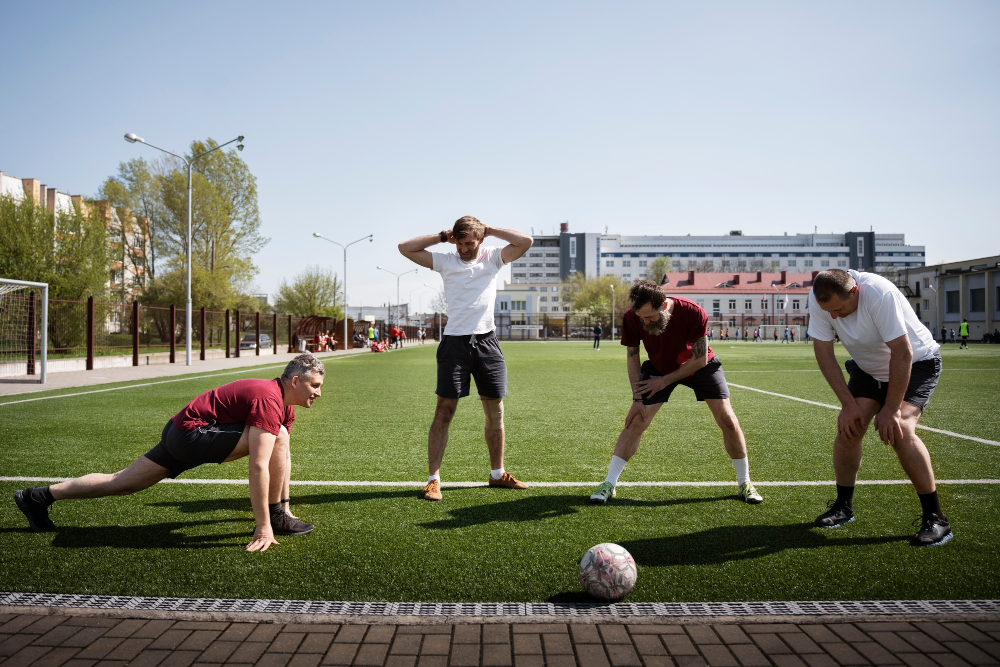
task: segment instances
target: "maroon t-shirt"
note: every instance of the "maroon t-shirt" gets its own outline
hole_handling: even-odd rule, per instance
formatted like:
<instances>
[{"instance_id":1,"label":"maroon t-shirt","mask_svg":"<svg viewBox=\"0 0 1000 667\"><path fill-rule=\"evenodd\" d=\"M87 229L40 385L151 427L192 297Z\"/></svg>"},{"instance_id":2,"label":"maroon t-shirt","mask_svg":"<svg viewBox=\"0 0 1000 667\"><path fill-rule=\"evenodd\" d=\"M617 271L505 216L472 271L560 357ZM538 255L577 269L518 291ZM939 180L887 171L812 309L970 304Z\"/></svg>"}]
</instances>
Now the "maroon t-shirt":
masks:
<instances>
[{"instance_id":1,"label":"maroon t-shirt","mask_svg":"<svg viewBox=\"0 0 1000 667\"><path fill-rule=\"evenodd\" d=\"M248 426L255 426L276 436L283 424L288 431L295 418L294 406L283 406L283 389L279 378L273 380L249 379L235 381L199 395L171 419L176 428L187 432L208 425L212 420L220 424L244 423Z\"/></svg>"},{"instance_id":2,"label":"maroon t-shirt","mask_svg":"<svg viewBox=\"0 0 1000 667\"><path fill-rule=\"evenodd\" d=\"M692 344L707 335L707 314L703 308L688 299L677 297L671 297L674 302L671 318L663 334L656 336L646 331L640 318L635 314L634 309L628 309L623 318L621 344L630 347L638 347L641 340L653 366L663 375L671 373L693 357ZM714 359L714 353L709 345L707 351L707 360Z\"/></svg>"}]
</instances>

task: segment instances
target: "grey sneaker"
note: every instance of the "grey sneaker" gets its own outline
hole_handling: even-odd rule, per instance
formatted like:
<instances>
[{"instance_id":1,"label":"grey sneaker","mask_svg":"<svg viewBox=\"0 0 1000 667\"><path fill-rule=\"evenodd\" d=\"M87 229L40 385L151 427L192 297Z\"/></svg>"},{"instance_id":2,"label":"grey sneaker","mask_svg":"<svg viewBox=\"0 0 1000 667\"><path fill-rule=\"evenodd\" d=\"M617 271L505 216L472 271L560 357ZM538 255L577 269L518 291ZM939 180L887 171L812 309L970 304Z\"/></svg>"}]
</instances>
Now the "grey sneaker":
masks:
<instances>
[{"instance_id":1,"label":"grey sneaker","mask_svg":"<svg viewBox=\"0 0 1000 667\"><path fill-rule=\"evenodd\" d=\"M615 497L616 493L616 487L607 481L601 483L590 497L590 502L597 504L604 504L611 498Z\"/></svg>"},{"instance_id":2,"label":"grey sneaker","mask_svg":"<svg viewBox=\"0 0 1000 667\"><path fill-rule=\"evenodd\" d=\"M835 501L828 501L828 511L822 514L814 520L814 525L819 527L834 528L845 524L855 520L855 515L852 507L841 501L833 500Z\"/></svg>"},{"instance_id":3,"label":"grey sneaker","mask_svg":"<svg viewBox=\"0 0 1000 667\"><path fill-rule=\"evenodd\" d=\"M920 529L911 540L912 546L938 546L943 544L950 540L954 535L948 520L936 514L930 514L917 519L914 524L920 524Z\"/></svg>"},{"instance_id":4,"label":"grey sneaker","mask_svg":"<svg viewBox=\"0 0 1000 667\"><path fill-rule=\"evenodd\" d=\"M314 525L292 517L282 509L271 513L270 518L273 533L276 535L306 535L314 530Z\"/></svg>"},{"instance_id":5,"label":"grey sneaker","mask_svg":"<svg viewBox=\"0 0 1000 667\"><path fill-rule=\"evenodd\" d=\"M748 482L740 485L738 493L739 498L744 502L748 504L758 504L764 502L762 497L751 483Z\"/></svg>"}]
</instances>

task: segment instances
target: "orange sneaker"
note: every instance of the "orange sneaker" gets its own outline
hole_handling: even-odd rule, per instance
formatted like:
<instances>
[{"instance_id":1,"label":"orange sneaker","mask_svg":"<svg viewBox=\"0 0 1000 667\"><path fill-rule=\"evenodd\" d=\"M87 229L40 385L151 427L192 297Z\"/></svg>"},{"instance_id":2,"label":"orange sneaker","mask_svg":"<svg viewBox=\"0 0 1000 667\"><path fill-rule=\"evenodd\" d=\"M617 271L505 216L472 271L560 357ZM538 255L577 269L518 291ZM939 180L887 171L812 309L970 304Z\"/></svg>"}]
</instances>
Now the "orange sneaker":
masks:
<instances>
[{"instance_id":1,"label":"orange sneaker","mask_svg":"<svg viewBox=\"0 0 1000 667\"><path fill-rule=\"evenodd\" d=\"M524 489L528 488L528 484L520 481L513 477L510 473L505 471L498 480L489 475L489 486L494 487L516 489Z\"/></svg>"},{"instance_id":2,"label":"orange sneaker","mask_svg":"<svg viewBox=\"0 0 1000 667\"><path fill-rule=\"evenodd\" d=\"M440 482L436 480L431 480L425 487L423 491L423 498L432 501L439 501L443 499L440 486Z\"/></svg>"}]
</instances>

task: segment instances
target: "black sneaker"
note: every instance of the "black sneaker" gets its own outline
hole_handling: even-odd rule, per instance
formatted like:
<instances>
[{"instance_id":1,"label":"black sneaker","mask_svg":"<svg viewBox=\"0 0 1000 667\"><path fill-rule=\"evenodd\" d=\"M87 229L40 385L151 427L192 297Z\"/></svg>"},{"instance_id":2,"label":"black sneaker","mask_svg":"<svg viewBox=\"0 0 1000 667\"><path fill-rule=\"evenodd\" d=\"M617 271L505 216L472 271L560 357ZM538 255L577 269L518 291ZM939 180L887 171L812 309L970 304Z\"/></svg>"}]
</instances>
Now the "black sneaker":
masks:
<instances>
[{"instance_id":1,"label":"black sneaker","mask_svg":"<svg viewBox=\"0 0 1000 667\"><path fill-rule=\"evenodd\" d=\"M948 520L936 514L932 514L923 516L914 521L914 525L920 524L920 529L911 540L911 545L916 546L939 546L950 540L954 535Z\"/></svg>"},{"instance_id":2,"label":"black sneaker","mask_svg":"<svg viewBox=\"0 0 1000 667\"><path fill-rule=\"evenodd\" d=\"M819 527L834 528L853 521L855 517L853 509L843 501L834 501L828 501L828 511L818 517L814 521L814 525Z\"/></svg>"},{"instance_id":3,"label":"black sneaker","mask_svg":"<svg viewBox=\"0 0 1000 667\"><path fill-rule=\"evenodd\" d=\"M282 509L271 513L270 518L273 533L276 535L306 535L314 530L314 525L294 518Z\"/></svg>"},{"instance_id":4,"label":"black sneaker","mask_svg":"<svg viewBox=\"0 0 1000 667\"><path fill-rule=\"evenodd\" d=\"M36 501L31 498L31 491L36 487L30 487L26 489L16 491L14 495L15 502L17 506L27 518L30 529L34 532L51 532L56 530L54 523L49 519L48 512L48 505L41 502Z\"/></svg>"}]
</instances>

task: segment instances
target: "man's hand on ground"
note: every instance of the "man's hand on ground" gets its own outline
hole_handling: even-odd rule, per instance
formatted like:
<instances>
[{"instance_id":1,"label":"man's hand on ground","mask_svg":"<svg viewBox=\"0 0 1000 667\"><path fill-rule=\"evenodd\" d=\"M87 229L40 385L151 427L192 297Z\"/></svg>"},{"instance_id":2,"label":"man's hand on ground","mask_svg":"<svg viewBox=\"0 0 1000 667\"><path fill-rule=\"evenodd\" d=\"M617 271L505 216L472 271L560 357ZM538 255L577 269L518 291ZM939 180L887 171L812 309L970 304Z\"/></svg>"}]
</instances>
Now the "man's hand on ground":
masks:
<instances>
[{"instance_id":1,"label":"man's hand on ground","mask_svg":"<svg viewBox=\"0 0 1000 667\"><path fill-rule=\"evenodd\" d=\"M838 417L838 431L842 437L854 439L863 435L863 413L861 409L855 401L851 401L843 406Z\"/></svg>"},{"instance_id":2,"label":"man's hand on ground","mask_svg":"<svg viewBox=\"0 0 1000 667\"><path fill-rule=\"evenodd\" d=\"M898 409L894 411L887 407L883 407L875 416L875 426L883 443L890 446L894 445L902 442L903 438L901 410Z\"/></svg>"},{"instance_id":3,"label":"man's hand on ground","mask_svg":"<svg viewBox=\"0 0 1000 667\"><path fill-rule=\"evenodd\" d=\"M270 546L280 544L275 540L271 527L261 529L259 528L255 530L253 540L247 545L246 550L250 552L257 551L266 551Z\"/></svg>"}]
</instances>

